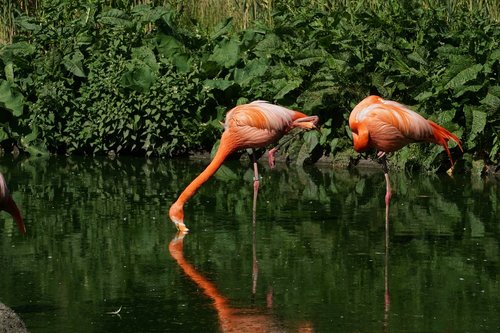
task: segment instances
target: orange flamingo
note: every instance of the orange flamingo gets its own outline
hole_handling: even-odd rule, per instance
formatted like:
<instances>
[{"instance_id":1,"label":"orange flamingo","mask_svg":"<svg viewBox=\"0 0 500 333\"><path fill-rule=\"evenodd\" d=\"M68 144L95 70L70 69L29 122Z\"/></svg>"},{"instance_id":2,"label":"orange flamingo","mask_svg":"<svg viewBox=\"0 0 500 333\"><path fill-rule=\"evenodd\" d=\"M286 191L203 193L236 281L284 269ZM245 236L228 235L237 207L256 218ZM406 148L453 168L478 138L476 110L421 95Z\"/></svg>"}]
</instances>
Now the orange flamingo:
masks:
<instances>
[{"instance_id":1,"label":"orange flamingo","mask_svg":"<svg viewBox=\"0 0 500 333\"><path fill-rule=\"evenodd\" d=\"M219 148L211 163L188 185L169 209L169 216L179 231L185 232L189 230L184 223L184 205L196 192L219 168L230 154L241 149L265 147L277 141L294 128L298 128L306 130L315 129L319 119L317 116L311 116L263 101L255 101L251 103L237 106L227 113L224 125L224 131L221 137ZM254 164L254 196L257 192L259 187L259 178L255 154L253 154ZM269 151L269 166L274 167L274 157L277 147Z\"/></svg>"},{"instance_id":2,"label":"orange flamingo","mask_svg":"<svg viewBox=\"0 0 500 333\"><path fill-rule=\"evenodd\" d=\"M456 142L463 152L460 139L449 131L433 122L428 120L401 104L393 101L385 100L378 96L369 96L359 103L352 111L349 118L349 125L351 129L353 138L354 148L357 152L363 152L370 148L374 148L378 151L377 155L381 160L384 171L386 183L386 207L388 207L392 194L392 190L390 184L386 159L386 153L393 152L410 143L421 142L430 142L443 146L449 156L451 163L451 167L453 170L454 163L448 147L448 142L450 139Z\"/></svg>"},{"instance_id":3,"label":"orange flamingo","mask_svg":"<svg viewBox=\"0 0 500 333\"><path fill-rule=\"evenodd\" d=\"M0 173L0 210L3 210L9 213L13 217L17 224L18 228L22 234L26 234L26 229L20 212L16 204L12 198L7 187L3 174Z\"/></svg>"}]
</instances>

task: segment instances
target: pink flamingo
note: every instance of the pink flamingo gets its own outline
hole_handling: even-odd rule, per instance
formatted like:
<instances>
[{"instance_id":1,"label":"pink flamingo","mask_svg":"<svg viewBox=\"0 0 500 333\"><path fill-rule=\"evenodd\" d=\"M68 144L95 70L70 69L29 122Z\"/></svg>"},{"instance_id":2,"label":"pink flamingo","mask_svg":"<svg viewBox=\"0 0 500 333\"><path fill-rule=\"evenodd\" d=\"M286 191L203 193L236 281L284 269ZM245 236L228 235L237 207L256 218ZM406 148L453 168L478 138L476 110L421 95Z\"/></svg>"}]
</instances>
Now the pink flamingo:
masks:
<instances>
[{"instance_id":1,"label":"pink flamingo","mask_svg":"<svg viewBox=\"0 0 500 333\"><path fill-rule=\"evenodd\" d=\"M184 222L184 205L196 192L219 168L230 154L241 149L265 147L276 142L291 130L295 128L300 128L306 130L315 129L319 119L317 116L311 116L263 101L255 101L251 103L237 106L227 113L224 125L224 131L221 137L219 148L211 163L188 185L169 209L169 216L179 231L185 232L189 231ZM259 187L259 178L257 165L254 154L254 195L255 197ZM269 151L269 166L274 167L274 154L278 148Z\"/></svg>"},{"instance_id":2,"label":"pink flamingo","mask_svg":"<svg viewBox=\"0 0 500 333\"><path fill-rule=\"evenodd\" d=\"M378 157L381 158L386 181L386 206L388 206L392 195L386 160L386 153L393 152L410 143L421 142L430 142L443 146L447 153L450 159L452 169L454 165L448 146L448 142L450 139L456 142L459 147L463 151L459 138L444 128L431 121L424 118L415 112L401 104L393 101L385 100L378 96L369 96L360 102L352 111L349 118L349 125L352 131L354 148L357 152L363 152L370 148L375 148L378 152Z\"/></svg>"},{"instance_id":3,"label":"pink flamingo","mask_svg":"<svg viewBox=\"0 0 500 333\"><path fill-rule=\"evenodd\" d=\"M16 204L12 198L7 187L3 174L0 173L0 210L3 210L9 213L13 217L17 224L18 228L22 234L26 234L26 229L20 212Z\"/></svg>"}]
</instances>

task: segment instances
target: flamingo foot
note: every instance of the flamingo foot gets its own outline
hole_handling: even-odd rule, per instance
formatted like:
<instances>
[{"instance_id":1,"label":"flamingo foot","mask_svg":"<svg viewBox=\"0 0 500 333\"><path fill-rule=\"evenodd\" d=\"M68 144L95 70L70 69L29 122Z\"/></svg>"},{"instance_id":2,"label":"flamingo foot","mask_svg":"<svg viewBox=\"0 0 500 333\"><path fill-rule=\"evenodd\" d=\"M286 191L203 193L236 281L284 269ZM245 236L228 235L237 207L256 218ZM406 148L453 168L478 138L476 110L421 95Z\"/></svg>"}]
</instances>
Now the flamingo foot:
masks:
<instances>
[{"instance_id":1,"label":"flamingo foot","mask_svg":"<svg viewBox=\"0 0 500 333\"><path fill-rule=\"evenodd\" d=\"M271 169L275 167L275 154L277 153L278 149L279 148L275 147L270 150L269 149L268 155L268 159L269 165Z\"/></svg>"}]
</instances>

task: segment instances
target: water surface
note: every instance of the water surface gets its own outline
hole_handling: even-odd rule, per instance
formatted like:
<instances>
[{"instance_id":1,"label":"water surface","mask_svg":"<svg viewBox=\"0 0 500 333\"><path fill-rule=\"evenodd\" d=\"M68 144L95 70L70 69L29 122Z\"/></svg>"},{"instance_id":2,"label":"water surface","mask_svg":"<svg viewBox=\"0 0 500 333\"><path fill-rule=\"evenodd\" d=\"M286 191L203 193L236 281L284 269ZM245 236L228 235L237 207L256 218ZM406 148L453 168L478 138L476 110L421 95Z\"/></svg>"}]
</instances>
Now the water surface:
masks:
<instances>
[{"instance_id":1,"label":"water surface","mask_svg":"<svg viewBox=\"0 0 500 333\"><path fill-rule=\"evenodd\" d=\"M248 164L231 161L190 200L185 209L186 224L193 232L178 240L167 215L169 205L186 185L205 165L205 161L176 161L131 159L51 158L12 161L2 158L0 167L25 218L28 235L20 235L11 217L3 211L0 216L0 301L14 309L24 321L30 332L202 332L233 331L399 332L500 332L500 258L499 179L459 175L411 174L393 172L392 176L394 193L389 215L389 242L387 248L385 234L384 177L380 170L335 170L328 167L312 166L303 168L280 165L274 171L261 164L262 179L255 216L252 212L253 174Z\"/></svg>"}]
</instances>

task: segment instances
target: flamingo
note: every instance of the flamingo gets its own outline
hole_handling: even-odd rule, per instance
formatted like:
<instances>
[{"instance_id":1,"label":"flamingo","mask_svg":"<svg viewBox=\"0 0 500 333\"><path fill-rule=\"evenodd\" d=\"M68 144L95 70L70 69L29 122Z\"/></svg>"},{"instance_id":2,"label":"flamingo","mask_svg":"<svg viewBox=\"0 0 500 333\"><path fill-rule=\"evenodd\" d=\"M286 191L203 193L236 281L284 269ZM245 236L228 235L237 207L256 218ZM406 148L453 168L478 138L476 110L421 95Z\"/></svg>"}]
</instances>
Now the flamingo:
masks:
<instances>
[{"instance_id":1,"label":"flamingo","mask_svg":"<svg viewBox=\"0 0 500 333\"><path fill-rule=\"evenodd\" d=\"M3 210L9 213L13 217L17 224L18 228L22 234L26 234L26 229L20 212L16 204L12 198L7 187L3 174L0 173L0 210Z\"/></svg>"},{"instance_id":2,"label":"flamingo","mask_svg":"<svg viewBox=\"0 0 500 333\"><path fill-rule=\"evenodd\" d=\"M392 194L387 165L386 154L400 149L404 146L410 143L421 142L430 142L443 146L449 156L451 164L451 170L453 170L454 164L448 145L450 139L456 142L463 152L460 139L449 131L433 122L424 118L407 107L395 101L385 100L378 96L372 95L361 101L352 111L349 118L349 125L352 132L354 148L357 152L363 152L370 148L374 148L378 151L377 155L381 160L382 165L386 182L386 193L385 200L387 210Z\"/></svg>"},{"instance_id":3,"label":"flamingo","mask_svg":"<svg viewBox=\"0 0 500 333\"><path fill-rule=\"evenodd\" d=\"M252 149L265 147L277 141L294 128L306 130L316 129L319 118L315 116L308 116L300 112L291 110L284 107L272 104L265 101L255 101L250 103L237 106L230 110L226 115L223 132L218 150L210 164L186 187L169 209L169 216L179 231L184 232L189 231L184 222L184 205L196 192L219 168L230 154L241 149ZM255 154L253 155L254 180L254 198L259 188L259 177ZM269 166L274 167L274 156L279 146L269 150Z\"/></svg>"}]
</instances>

